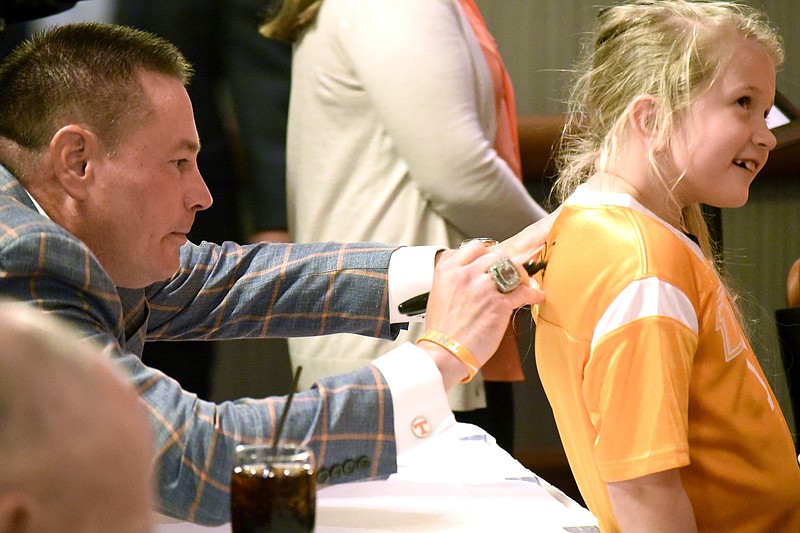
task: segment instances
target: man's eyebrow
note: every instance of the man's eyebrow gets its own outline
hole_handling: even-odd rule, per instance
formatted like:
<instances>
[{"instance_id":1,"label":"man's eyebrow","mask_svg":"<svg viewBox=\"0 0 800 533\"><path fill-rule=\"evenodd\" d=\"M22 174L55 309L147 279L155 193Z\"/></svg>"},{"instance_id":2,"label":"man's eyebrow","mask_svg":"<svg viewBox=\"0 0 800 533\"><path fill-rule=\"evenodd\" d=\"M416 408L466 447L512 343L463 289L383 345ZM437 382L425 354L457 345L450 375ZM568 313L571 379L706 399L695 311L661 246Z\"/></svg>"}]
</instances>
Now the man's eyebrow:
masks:
<instances>
[{"instance_id":1,"label":"man's eyebrow","mask_svg":"<svg viewBox=\"0 0 800 533\"><path fill-rule=\"evenodd\" d=\"M184 140L178 144L178 149L185 149L190 151L194 153L199 153L201 149L200 141L196 141Z\"/></svg>"}]
</instances>

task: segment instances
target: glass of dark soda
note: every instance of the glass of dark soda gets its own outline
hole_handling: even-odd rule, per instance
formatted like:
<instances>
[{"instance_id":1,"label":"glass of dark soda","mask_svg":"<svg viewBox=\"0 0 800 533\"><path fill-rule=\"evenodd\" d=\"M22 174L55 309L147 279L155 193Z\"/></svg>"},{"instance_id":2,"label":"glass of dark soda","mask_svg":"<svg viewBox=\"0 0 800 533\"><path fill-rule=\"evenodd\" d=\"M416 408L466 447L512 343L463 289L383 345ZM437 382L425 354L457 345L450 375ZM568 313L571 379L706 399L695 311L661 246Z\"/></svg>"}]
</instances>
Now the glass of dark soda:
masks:
<instances>
[{"instance_id":1,"label":"glass of dark soda","mask_svg":"<svg viewBox=\"0 0 800 533\"><path fill-rule=\"evenodd\" d=\"M312 533L315 527L316 489L313 454L309 449L301 446L282 445L274 449L267 444L237 446L231 482L231 524L233 533Z\"/></svg>"}]
</instances>

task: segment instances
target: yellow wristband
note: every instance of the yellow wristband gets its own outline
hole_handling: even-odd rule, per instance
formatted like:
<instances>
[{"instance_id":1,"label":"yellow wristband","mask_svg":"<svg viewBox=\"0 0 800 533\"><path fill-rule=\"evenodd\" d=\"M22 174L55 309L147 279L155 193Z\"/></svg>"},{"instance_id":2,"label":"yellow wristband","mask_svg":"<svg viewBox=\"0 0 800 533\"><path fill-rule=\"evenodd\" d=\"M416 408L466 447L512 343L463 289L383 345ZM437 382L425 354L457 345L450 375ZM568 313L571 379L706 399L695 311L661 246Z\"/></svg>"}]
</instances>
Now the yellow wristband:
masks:
<instances>
[{"instance_id":1,"label":"yellow wristband","mask_svg":"<svg viewBox=\"0 0 800 533\"><path fill-rule=\"evenodd\" d=\"M427 330L416 341L417 344L423 341L428 341L438 345L449 351L465 365L468 371L468 376L460 382L466 383L472 380L478 371L480 366L471 351L465 346L451 337L441 332L434 330Z\"/></svg>"}]
</instances>

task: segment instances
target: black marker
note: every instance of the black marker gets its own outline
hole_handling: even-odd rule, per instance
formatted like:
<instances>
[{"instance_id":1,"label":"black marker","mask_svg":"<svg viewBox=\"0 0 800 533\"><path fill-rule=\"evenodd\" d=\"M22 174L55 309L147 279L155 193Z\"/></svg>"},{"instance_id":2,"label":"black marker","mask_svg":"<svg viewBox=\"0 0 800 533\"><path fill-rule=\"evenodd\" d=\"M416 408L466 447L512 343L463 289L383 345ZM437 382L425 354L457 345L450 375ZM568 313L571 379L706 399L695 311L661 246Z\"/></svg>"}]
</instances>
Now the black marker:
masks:
<instances>
[{"instance_id":1,"label":"black marker","mask_svg":"<svg viewBox=\"0 0 800 533\"><path fill-rule=\"evenodd\" d=\"M427 292L411 298L399 304L398 309L401 313L410 316L417 316L425 313L430 293ZM523 267L530 277L546 267L547 263L545 260L540 261L532 259L524 263Z\"/></svg>"}]
</instances>

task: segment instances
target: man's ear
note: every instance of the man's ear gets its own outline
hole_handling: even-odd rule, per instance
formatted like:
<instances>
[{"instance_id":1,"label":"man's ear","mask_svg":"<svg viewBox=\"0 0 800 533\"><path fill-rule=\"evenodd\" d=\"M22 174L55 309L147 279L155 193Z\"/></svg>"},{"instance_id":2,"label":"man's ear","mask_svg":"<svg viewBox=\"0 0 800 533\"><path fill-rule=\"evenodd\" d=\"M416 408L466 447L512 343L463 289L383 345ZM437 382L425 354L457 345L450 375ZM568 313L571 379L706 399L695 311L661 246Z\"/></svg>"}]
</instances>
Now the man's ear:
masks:
<instances>
[{"instance_id":1,"label":"man's ear","mask_svg":"<svg viewBox=\"0 0 800 533\"><path fill-rule=\"evenodd\" d=\"M643 143L648 144L652 141L654 132L656 107L656 102L654 97L649 95L639 95L628 105L629 117L629 121L633 135L639 139Z\"/></svg>"},{"instance_id":2,"label":"man's ear","mask_svg":"<svg viewBox=\"0 0 800 533\"><path fill-rule=\"evenodd\" d=\"M10 492L0 493L0 533L21 533L29 531L30 515L31 511L28 499L17 492Z\"/></svg>"},{"instance_id":3,"label":"man's ear","mask_svg":"<svg viewBox=\"0 0 800 533\"><path fill-rule=\"evenodd\" d=\"M78 200L86 199L91 179L91 164L93 160L99 153L99 140L92 132L81 126L74 124L70 124L57 131L50 142L50 154L54 172L63 189L71 196Z\"/></svg>"}]
</instances>

